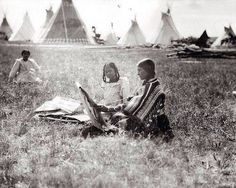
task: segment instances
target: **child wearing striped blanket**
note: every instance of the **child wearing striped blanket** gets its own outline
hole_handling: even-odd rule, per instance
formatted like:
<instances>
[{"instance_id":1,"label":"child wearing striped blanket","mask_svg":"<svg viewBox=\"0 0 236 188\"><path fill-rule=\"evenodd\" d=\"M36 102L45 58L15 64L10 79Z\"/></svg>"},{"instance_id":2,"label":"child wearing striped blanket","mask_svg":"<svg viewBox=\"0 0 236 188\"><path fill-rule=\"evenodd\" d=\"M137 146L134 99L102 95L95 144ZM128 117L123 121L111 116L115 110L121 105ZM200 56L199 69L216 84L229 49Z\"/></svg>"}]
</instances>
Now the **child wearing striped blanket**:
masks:
<instances>
[{"instance_id":1,"label":"child wearing striped blanket","mask_svg":"<svg viewBox=\"0 0 236 188\"><path fill-rule=\"evenodd\" d=\"M123 128L127 131L138 133L144 133L144 135L157 135L161 132L163 132L167 140L172 139L174 136L167 117L164 112L165 95L157 78L155 78L155 64L152 60L147 58L140 61L137 66L138 71L138 75L143 82L142 88L140 89L138 93L134 96L127 102L113 107L101 105L96 105L95 108L100 111L107 112L119 112L119 115L113 115L111 123Z\"/></svg>"}]
</instances>

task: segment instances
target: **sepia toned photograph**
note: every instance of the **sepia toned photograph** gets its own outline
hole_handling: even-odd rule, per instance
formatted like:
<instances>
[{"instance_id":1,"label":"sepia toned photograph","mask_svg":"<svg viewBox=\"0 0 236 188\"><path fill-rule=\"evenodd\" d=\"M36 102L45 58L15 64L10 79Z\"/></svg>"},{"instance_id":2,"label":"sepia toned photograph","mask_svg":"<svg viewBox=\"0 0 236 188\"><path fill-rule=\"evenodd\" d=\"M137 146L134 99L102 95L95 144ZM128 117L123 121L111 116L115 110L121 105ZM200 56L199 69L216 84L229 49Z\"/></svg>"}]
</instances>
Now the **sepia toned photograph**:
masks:
<instances>
[{"instance_id":1,"label":"sepia toned photograph","mask_svg":"<svg viewBox=\"0 0 236 188\"><path fill-rule=\"evenodd\" d=\"M236 188L236 9L236 0L22 0L0 0L0 188L186 188Z\"/></svg>"}]
</instances>

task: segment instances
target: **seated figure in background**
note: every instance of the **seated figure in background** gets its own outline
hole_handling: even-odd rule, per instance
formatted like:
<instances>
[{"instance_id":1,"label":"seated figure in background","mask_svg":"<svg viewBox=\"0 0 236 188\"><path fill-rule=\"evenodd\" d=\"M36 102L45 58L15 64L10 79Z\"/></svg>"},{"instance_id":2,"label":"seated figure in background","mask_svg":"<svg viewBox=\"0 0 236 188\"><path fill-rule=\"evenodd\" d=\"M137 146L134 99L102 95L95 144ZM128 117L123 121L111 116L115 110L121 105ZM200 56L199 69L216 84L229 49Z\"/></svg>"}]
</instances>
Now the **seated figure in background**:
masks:
<instances>
[{"instance_id":1,"label":"seated figure in background","mask_svg":"<svg viewBox=\"0 0 236 188\"><path fill-rule=\"evenodd\" d=\"M9 82L15 81L17 83L39 83L43 81L38 77L38 76L40 72L40 68L38 64L36 63L34 59L29 58L30 56L30 51L28 50L23 50L21 54L22 56L22 58L16 59L16 60L10 72L9 77Z\"/></svg>"},{"instance_id":2,"label":"seated figure in background","mask_svg":"<svg viewBox=\"0 0 236 188\"><path fill-rule=\"evenodd\" d=\"M161 132L164 133L166 139L170 139L174 137L172 130L170 126L168 118L165 114L164 111L165 95L162 90L159 82L157 78L155 78L155 63L150 59L143 59L138 63L137 67L138 71L138 75L140 79L144 81L142 86L136 94L128 101L124 103L114 106L115 107L100 105L95 105L95 108L100 111L107 112L119 112L113 115L111 119L111 123L127 131L130 131L136 133L140 133L146 135L157 135Z\"/></svg>"}]
</instances>

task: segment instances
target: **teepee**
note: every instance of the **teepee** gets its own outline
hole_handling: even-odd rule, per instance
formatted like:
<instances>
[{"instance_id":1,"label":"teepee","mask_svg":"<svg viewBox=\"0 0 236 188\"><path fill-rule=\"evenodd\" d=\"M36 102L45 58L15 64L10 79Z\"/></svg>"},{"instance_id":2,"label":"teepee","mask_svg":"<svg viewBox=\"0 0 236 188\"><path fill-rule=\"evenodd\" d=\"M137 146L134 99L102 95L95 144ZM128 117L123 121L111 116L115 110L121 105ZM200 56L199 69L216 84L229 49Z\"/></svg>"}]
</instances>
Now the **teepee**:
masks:
<instances>
[{"instance_id":1,"label":"teepee","mask_svg":"<svg viewBox=\"0 0 236 188\"><path fill-rule=\"evenodd\" d=\"M74 5L72 0L62 0L60 6L58 10L51 19L47 27L40 35L36 42L43 43L76 43L87 44L92 43L92 39L88 35L86 27L84 23L80 17Z\"/></svg>"},{"instance_id":2,"label":"teepee","mask_svg":"<svg viewBox=\"0 0 236 188\"><path fill-rule=\"evenodd\" d=\"M136 16L134 20L131 20L131 26L126 34L119 40L118 44L122 46L135 46L142 45L146 44L146 40L144 35L140 28L138 23L136 19Z\"/></svg>"},{"instance_id":3,"label":"teepee","mask_svg":"<svg viewBox=\"0 0 236 188\"><path fill-rule=\"evenodd\" d=\"M53 14L52 6L49 6L51 7L47 10L46 8L46 18L45 22L43 26L44 28L47 27L48 24L54 13Z\"/></svg>"},{"instance_id":4,"label":"teepee","mask_svg":"<svg viewBox=\"0 0 236 188\"><path fill-rule=\"evenodd\" d=\"M12 41L32 41L33 39L33 37L35 33L35 31L29 16L27 11L24 16L22 25L21 26L15 34L13 34L9 40Z\"/></svg>"},{"instance_id":5,"label":"teepee","mask_svg":"<svg viewBox=\"0 0 236 188\"><path fill-rule=\"evenodd\" d=\"M12 30L7 20L6 16L5 14L2 22L0 28L1 37L0 38L2 39L6 39L7 41L10 37L12 33Z\"/></svg>"},{"instance_id":6,"label":"teepee","mask_svg":"<svg viewBox=\"0 0 236 188\"><path fill-rule=\"evenodd\" d=\"M170 10L169 8L166 13L162 13L160 28L160 30L156 38L154 43L157 44L167 45L171 44L171 41L174 40L180 39L180 35L176 28L171 15Z\"/></svg>"},{"instance_id":7,"label":"teepee","mask_svg":"<svg viewBox=\"0 0 236 188\"><path fill-rule=\"evenodd\" d=\"M222 35L215 40L215 42L210 46L212 47L229 46L235 44L236 44L236 36L231 26L227 27L224 27L224 31Z\"/></svg>"},{"instance_id":8,"label":"teepee","mask_svg":"<svg viewBox=\"0 0 236 188\"><path fill-rule=\"evenodd\" d=\"M118 38L115 33L113 29L113 23L111 23L111 30L109 34L107 36L105 42L106 45L113 45L117 44L118 40Z\"/></svg>"},{"instance_id":9,"label":"teepee","mask_svg":"<svg viewBox=\"0 0 236 188\"><path fill-rule=\"evenodd\" d=\"M35 33L34 38L34 42L37 42L38 38L43 34L41 33L44 33L46 29L47 29L51 19L53 17L54 13L52 9L52 7L51 5L49 9L46 9L46 16L44 24L41 26L39 30Z\"/></svg>"},{"instance_id":10,"label":"teepee","mask_svg":"<svg viewBox=\"0 0 236 188\"><path fill-rule=\"evenodd\" d=\"M210 38L207 33L205 29L204 31L197 41L196 44L196 45L200 47L205 47L203 48L208 47L209 47L209 46L208 42Z\"/></svg>"}]
</instances>

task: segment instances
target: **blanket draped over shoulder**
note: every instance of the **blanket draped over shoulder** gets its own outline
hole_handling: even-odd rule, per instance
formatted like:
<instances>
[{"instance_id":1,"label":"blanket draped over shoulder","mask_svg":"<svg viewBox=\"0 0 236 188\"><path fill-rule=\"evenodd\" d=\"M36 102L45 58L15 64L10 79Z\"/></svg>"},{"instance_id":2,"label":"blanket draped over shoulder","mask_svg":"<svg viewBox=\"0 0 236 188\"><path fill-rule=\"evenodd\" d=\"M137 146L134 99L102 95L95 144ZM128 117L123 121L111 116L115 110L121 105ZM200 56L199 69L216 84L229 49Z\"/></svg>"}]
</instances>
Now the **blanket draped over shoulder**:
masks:
<instances>
[{"instance_id":1,"label":"blanket draped over shoulder","mask_svg":"<svg viewBox=\"0 0 236 188\"><path fill-rule=\"evenodd\" d=\"M149 81L149 82L145 84L145 88L143 93L144 94L133 97L131 100L124 109L125 114L131 115L136 117L141 120L144 124L148 123L148 121L156 115L160 115L165 112L164 111L164 105L165 95L162 90L159 82L156 78Z\"/></svg>"}]
</instances>

